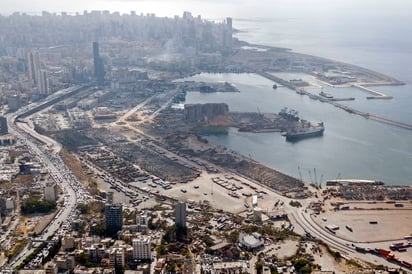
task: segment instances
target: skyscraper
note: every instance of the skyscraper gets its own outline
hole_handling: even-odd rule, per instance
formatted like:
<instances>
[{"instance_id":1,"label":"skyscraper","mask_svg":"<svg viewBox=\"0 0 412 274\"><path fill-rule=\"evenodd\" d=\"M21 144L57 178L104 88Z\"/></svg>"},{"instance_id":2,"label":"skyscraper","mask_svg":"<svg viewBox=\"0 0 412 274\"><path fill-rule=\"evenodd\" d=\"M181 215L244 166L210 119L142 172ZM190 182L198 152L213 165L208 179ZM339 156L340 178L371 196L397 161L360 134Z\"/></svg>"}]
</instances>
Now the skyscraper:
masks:
<instances>
[{"instance_id":1,"label":"skyscraper","mask_svg":"<svg viewBox=\"0 0 412 274\"><path fill-rule=\"evenodd\" d=\"M49 93L49 83L48 74L47 70L41 69L40 59L39 52L37 51L33 51L28 54L28 63L29 79L32 81L33 85L37 87L37 91L39 95L48 95Z\"/></svg>"},{"instance_id":2,"label":"skyscraper","mask_svg":"<svg viewBox=\"0 0 412 274\"><path fill-rule=\"evenodd\" d=\"M40 74L40 62L39 53L38 51L28 52L28 63L29 77L33 84L37 85L38 83L39 78Z\"/></svg>"},{"instance_id":3,"label":"skyscraper","mask_svg":"<svg viewBox=\"0 0 412 274\"><path fill-rule=\"evenodd\" d=\"M104 67L103 62L100 56L99 51L99 46L98 42L93 42L93 50L94 68L94 75L99 82L103 82L104 80Z\"/></svg>"},{"instance_id":4,"label":"skyscraper","mask_svg":"<svg viewBox=\"0 0 412 274\"><path fill-rule=\"evenodd\" d=\"M7 118L0 116L0 135L4 135L8 134L8 131Z\"/></svg>"},{"instance_id":5,"label":"skyscraper","mask_svg":"<svg viewBox=\"0 0 412 274\"><path fill-rule=\"evenodd\" d=\"M178 202L175 207L175 225L178 227L186 228L186 203L182 202Z\"/></svg>"},{"instance_id":6,"label":"skyscraper","mask_svg":"<svg viewBox=\"0 0 412 274\"><path fill-rule=\"evenodd\" d=\"M233 33L232 22L232 18L230 17L229 16L226 20L226 24L223 29L223 44L224 50L230 52L232 51L233 41L232 37Z\"/></svg>"},{"instance_id":7,"label":"skyscraper","mask_svg":"<svg viewBox=\"0 0 412 274\"><path fill-rule=\"evenodd\" d=\"M115 234L122 229L122 224L123 220L122 215L122 205L120 204L106 204L105 209L106 229L107 234L111 236L117 235Z\"/></svg>"},{"instance_id":8,"label":"skyscraper","mask_svg":"<svg viewBox=\"0 0 412 274\"><path fill-rule=\"evenodd\" d=\"M39 74L38 83L38 90L40 95L48 95L49 93L49 85L48 72L45 70L40 70Z\"/></svg>"}]
</instances>

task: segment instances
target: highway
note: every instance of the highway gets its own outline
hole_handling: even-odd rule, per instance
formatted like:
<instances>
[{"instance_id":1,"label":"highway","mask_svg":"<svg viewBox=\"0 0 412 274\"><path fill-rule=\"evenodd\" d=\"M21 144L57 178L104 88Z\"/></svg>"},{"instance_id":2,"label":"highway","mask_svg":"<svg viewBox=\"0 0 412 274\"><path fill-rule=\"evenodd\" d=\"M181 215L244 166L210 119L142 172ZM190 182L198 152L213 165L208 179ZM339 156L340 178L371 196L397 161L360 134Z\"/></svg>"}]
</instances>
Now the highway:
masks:
<instances>
[{"instance_id":1,"label":"highway","mask_svg":"<svg viewBox=\"0 0 412 274\"><path fill-rule=\"evenodd\" d=\"M314 222L310 213L306 210L304 205L303 208L292 208L288 209L288 215L293 224L299 226L307 235L309 234L315 239L320 240L329 246L335 249L340 252L343 257L347 258L360 259L366 262L369 262L376 265L385 265L389 267L397 268L401 267L399 265L388 261L384 258L368 253L360 253L355 250L355 246L360 244L340 238L325 229ZM366 267L368 266L364 265Z\"/></svg>"},{"instance_id":2,"label":"highway","mask_svg":"<svg viewBox=\"0 0 412 274\"><path fill-rule=\"evenodd\" d=\"M28 123L16 122L17 117L24 115L29 112L33 112L35 108L39 109L39 104L33 104L21 110L7 116L8 122L9 132L29 147L32 153L36 155L42 160L45 167L49 172L50 176L58 183L65 196L65 200L64 205L57 214L55 219L51 221L42 234L35 238L35 240L45 240L54 235L63 235L66 228L68 228L76 213L75 209L78 202L86 202L91 198L86 192L76 178L66 166L58 154L61 148L60 144L54 140L46 136L41 135L34 131L33 127ZM13 269L23 262L24 259L32 252L31 247L29 242L20 253L7 266ZM52 100L56 100L55 96L41 104L46 104Z\"/></svg>"}]
</instances>

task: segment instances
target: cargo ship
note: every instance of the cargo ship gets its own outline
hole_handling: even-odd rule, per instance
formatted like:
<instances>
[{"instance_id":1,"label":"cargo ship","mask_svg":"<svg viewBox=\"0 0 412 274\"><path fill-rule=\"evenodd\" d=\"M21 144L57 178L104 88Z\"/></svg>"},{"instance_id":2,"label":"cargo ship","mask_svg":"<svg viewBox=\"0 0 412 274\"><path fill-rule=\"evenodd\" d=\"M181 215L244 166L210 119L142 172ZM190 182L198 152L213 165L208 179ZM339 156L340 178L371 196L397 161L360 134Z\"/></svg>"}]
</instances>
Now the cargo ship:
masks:
<instances>
[{"instance_id":1,"label":"cargo ship","mask_svg":"<svg viewBox=\"0 0 412 274\"><path fill-rule=\"evenodd\" d=\"M285 136L287 141L297 141L303 139L309 138L311 137L322 136L324 131L324 127L323 122L322 122L318 124L318 125L293 131L286 132L284 135Z\"/></svg>"}]
</instances>

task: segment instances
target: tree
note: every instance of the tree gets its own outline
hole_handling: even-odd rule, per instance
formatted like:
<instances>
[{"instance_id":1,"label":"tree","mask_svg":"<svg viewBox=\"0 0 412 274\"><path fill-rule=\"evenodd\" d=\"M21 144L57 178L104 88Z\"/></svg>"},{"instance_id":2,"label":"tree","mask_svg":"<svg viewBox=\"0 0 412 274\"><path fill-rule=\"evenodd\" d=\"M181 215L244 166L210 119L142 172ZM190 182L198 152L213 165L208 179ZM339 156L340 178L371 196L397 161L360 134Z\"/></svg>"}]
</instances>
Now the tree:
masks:
<instances>
[{"instance_id":1,"label":"tree","mask_svg":"<svg viewBox=\"0 0 412 274\"><path fill-rule=\"evenodd\" d=\"M92 225L90 231L91 229L90 233L94 235L102 236L106 235L106 228L105 223L101 222Z\"/></svg>"},{"instance_id":2,"label":"tree","mask_svg":"<svg viewBox=\"0 0 412 274\"><path fill-rule=\"evenodd\" d=\"M29 199L24 202L21 206L21 210L23 214L42 213L47 213L55 209L56 208L56 204L55 202L39 200Z\"/></svg>"},{"instance_id":3,"label":"tree","mask_svg":"<svg viewBox=\"0 0 412 274\"><path fill-rule=\"evenodd\" d=\"M210 247L212 246L214 242L212 238L208 235L204 235L202 238L202 241L207 245L205 246Z\"/></svg>"},{"instance_id":4,"label":"tree","mask_svg":"<svg viewBox=\"0 0 412 274\"><path fill-rule=\"evenodd\" d=\"M229 235L229 241L232 243L236 243L238 241L239 237L239 232L237 231L232 231Z\"/></svg>"},{"instance_id":5,"label":"tree","mask_svg":"<svg viewBox=\"0 0 412 274\"><path fill-rule=\"evenodd\" d=\"M297 259L293 261L293 264L295 268L299 273L308 274L312 272L312 268L309 261L305 259L301 258L302 259Z\"/></svg>"},{"instance_id":6,"label":"tree","mask_svg":"<svg viewBox=\"0 0 412 274\"><path fill-rule=\"evenodd\" d=\"M256 270L258 274L261 274L263 271L264 261L260 260L256 262L255 267Z\"/></svg>"},{"instance_id":7,"label":"tree","mask_svg":"<svg viewBox=\"0 0 412 274\"><path fill-rule=\"evenodd\" d=\"M289 205L294 206L292 207L297 207L298 208L302 206L302 204L298 201L290 201Z\"/></svg>"},{"instance_id":8,"label":"tree","mask_svg":"<svg viewBox=\"0 0 412 274\"><path fill-rule=\"evenodd\" d=\"M96 267L97 265L97 264L91 261L89 255L83 252L78 256L77 262L81 265L88 267Z\"/></svg>"},{"instance_id":9,"label":"tree","mask_svg":"<svg viewBox=\"0 0 412 274\"><path fill-rule=\"evenodd\" d=\"M86 204L80 203L77 205L77 209L79 210L80 214L84 214L88 213L88 206Z\"/></svg>"}]
</instances>

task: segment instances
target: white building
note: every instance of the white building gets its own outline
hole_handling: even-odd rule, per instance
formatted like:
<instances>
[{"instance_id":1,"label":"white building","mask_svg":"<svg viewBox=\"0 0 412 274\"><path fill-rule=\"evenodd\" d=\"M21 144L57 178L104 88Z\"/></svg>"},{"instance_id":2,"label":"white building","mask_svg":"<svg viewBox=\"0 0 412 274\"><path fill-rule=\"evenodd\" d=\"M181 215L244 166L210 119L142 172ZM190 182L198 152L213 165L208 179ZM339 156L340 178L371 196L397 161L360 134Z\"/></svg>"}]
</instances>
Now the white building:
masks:
<instances>
[{"instance_id":1,"label":"white building","mask_svg":"<svg viewBox=\"0 0 412 274\"><path fill-rule=\"evenodd\" d=\"M76 264L74 256L68 255L64 255L62 256L57 256L55 260L58 268L60 270L65 270L72 271L76 266Z\"/></svg>"},{"instance_id":2,"label":"white building","mask_svg":"<svg viewBox=\"0 0 412 274\"><path fill-rule=\"evenodd\" d=\"M116 268L117 267L124 267L125 265L125 256L124 249L119 247L117 248L113 248L109 251L110 267Z\"/></svg>"},{"instance_id":3,"label":"white building","mask_svg":"<svg viewBox=\"0 0 412 274\"><path fill-rule=\"evenodd\" d=\"M5 207L6 211L13 211L15 208L15 201L14 197L8 197L7 199L6 197L5 203Z\"/></svg>"},{"instance_id":4,"label":"white building","mask_svg":"<svg viewBox=\"0 0 412 274\"><path fill-rule=\"evenodd\" d=\"M151 241L150 237L146 237L143 236L132 240L133 252L133 258L136 259L150 259L151 257Z\"/></svg>"},{"instance_id":5,"label":"white building","mask_svg":"<svg viewBox=\"0 0 412 274\"><path fill-rule=\"evenodd\" d=\"M54 202L56 201L58 196L57 185L58 184L54 183L48 182L50 183L46 183L46 185L44 189L44 200Z\"/></svg>"},{"instance_id":6,"label":"white building","mask_svg":"<svg viewBox=\"0 0 412 274\"><path fill-rule=\"evenodd\" d=\"M56 274L58 273L58 269L57 264L51 261L47 263L46 263L44 267L45 271L46 274Z\"/></svg>"},{"instance_id":7,"label":"white building","mask_svg":"<svg viewBox=\"0 0 412 274\"><path fill-rule=\"evenodd\" d=\"M147 232L148 220L148 216L146 212L143 213L136 216L137 231L141 232L146 234Z\"/></svg>"},{"instance_id":8,"label":"white building","mask_svg":"<svg viewBox=\"0 0 412 274\"><path fill-rule=\"evenodd\" d=\"M245 248L249 250L253 250L258 249L264 246L264 241L260 234L255 232L251 234L240 233L239 237L239 241L241 245Z\"/></svg>"},{"instance_id":9,"label":"white building","mask_svg":"<svg viewBox=\"0 0 412 274\"><path fill-rule=\"evenodd\" d=\"M138 214L136 217L136 224L139 225L147 225L148 223L148 216L146 212L145 212L141 214Z\"/></svg>"},{"instance_id":10,"label":"white building","mask_svg":"<svg viewBox=\"0 0 412 274\"><path fill-rule=\"evenodd\" d=\"M257 207L258 205L258 196L256 195L252 195L252 205L253 207Z\"/></svg>"}]
</instances>

